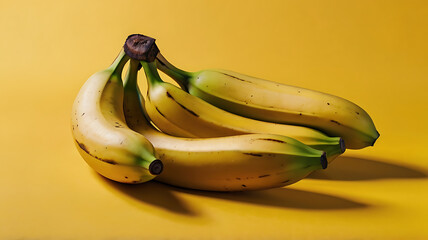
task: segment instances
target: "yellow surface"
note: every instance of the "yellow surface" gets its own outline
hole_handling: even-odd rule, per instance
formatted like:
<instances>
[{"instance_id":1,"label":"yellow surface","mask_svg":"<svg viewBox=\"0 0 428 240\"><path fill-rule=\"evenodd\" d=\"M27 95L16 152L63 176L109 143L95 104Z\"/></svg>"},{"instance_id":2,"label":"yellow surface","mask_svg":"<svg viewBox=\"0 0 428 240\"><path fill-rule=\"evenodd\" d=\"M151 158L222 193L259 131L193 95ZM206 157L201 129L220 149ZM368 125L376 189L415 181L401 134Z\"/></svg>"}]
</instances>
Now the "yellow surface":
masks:
<instances>
[{"instance_id":1,"label":"yellow surface","mask_svg":"<svg viewBox=\"0 0 428 240\"><path fill-rule=\"evenodd\" d=\"M426 154L428 146L427 78L428 74L428 1L308 1L164 1L80 1L4 1L0 2L0 61L1 95L0 222L0 239L322 239L428 239L428 163ZM118 184L104 179L91 170L78 154L72 140L69 120L72 102L80 87L92 73L108 66L113 61L128 34L141 33L154 37L163 53L171 62L187 70L197 70L205 68L224 68L263 78L328 92L351 100L367 110L382 135L374 147L358 151L349 151L325 170L286 188L244 193L214 193L181 189L154 182L133 186Z\"/></svg>"}]
</instances>

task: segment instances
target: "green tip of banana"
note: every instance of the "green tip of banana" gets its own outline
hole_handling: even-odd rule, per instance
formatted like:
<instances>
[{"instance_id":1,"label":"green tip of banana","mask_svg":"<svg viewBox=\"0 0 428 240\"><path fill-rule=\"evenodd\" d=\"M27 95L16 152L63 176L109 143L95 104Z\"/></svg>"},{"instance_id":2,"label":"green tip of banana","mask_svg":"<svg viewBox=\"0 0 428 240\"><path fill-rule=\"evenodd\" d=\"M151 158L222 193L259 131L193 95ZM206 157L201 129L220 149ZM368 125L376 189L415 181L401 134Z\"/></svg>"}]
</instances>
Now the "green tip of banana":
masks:
<instances>
[{"instance_id":1,"label":"green tip of banana","mask_svg":"<svg viewBox=\"0 0 428 240\"><path fill-rule=\"evenodd\" d=\"M376 130L377 135L376 139L375 137L371 145L372 146L374 146L375 143L380 136L380 133L377 131Z\"/></svg>"}]
</instances>

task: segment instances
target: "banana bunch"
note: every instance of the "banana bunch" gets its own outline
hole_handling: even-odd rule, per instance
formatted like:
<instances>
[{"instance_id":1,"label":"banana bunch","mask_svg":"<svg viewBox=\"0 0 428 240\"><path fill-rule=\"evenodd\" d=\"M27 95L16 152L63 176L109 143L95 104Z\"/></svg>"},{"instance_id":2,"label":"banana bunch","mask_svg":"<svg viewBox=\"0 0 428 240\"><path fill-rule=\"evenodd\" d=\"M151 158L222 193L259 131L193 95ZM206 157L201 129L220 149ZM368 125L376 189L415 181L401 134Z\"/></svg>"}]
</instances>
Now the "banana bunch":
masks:
<instances>
[{"instance_id":1,"label":"banana bunch","mask_svg":"<svg viewBox=\"0 0 428 240\"><path fill-rule=\"evenodd\" d=\"M153 179L177 186L195 189L215 191L243 191L286 186L302 179L315 170L323 169L348 148L357 149L372 145L379 136L370 117L363 109L345 99L311 90L271 82L224 70L207 70L191 73L176 68L161 55L154 39L140 34L135 34L128 37L121 52L110 67L91 76L81 89L74 102L72 114L72 131L77 149L89 166L107 178L124 183L140 183ZM148 83L147 96L142 96L137 80L139 69L143 68ZM181 88L163 81L159 75L158 68L177 81ZM122 83L122 70L129 60L129 65L125 78Z\"/></svg>"}]
</instances>

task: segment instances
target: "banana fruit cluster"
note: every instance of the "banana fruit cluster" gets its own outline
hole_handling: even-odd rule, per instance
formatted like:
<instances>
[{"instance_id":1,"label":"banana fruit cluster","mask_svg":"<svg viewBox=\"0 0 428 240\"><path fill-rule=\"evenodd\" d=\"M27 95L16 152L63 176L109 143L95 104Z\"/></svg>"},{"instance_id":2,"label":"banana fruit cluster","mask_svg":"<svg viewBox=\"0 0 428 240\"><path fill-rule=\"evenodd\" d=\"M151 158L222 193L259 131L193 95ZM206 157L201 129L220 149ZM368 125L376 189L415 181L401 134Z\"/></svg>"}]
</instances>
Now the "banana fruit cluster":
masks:
<instances>
[{"instance_id":1,"label":"banana fruit cluster","mask_svg":"<svg viewBox=\"0 0 428 240\"><path fill-rule=\"evenodd\" d=\"M128 37L119 55L110 67L92 75L82 87L73 104L72 117L72 131L77 149L89 166L102 175L115 181L126 183L141 183L153 179L176 186L194 189L216 191L240 191L264 189L284 186L297 182L316 170L323 169L347 148L358 149L373 145L379 136L370 117L364 110L353 103L341 98L311 90L271 82L224 70L206 70L192 73L181 70L169 63L160 53L154 39L140 34L135 34ZM138 73L142 67L148 83L147 95L143 95L138 85ZM159 75L158 69L172 77L181 88L163 81ZM128 61L127 73L122 81L122 72Z\"/></svg>"}]
</instances>

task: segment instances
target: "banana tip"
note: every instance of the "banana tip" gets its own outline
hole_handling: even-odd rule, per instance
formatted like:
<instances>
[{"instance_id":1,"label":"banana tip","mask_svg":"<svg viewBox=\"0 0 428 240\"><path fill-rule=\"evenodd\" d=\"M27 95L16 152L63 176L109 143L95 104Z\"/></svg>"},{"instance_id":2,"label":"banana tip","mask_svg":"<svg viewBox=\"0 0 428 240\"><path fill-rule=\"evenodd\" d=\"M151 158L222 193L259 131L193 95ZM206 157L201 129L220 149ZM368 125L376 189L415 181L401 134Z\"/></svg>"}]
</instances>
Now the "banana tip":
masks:
<instances>
[{"instance_id":1,"label":"banana tip","mask_svg":"<svg viewBox=\"0 0 428 240\"><path fill-rule=\"evenodd\" d=\"M326 169L328 164L326 153L324 152L322 155L320 160L321 162L322 169Z\"/></svg>"},{"instance_id":2,"label":"banana tip","mask_svg":"<svg viewBox=\"0 0 428 240\"><path fill-rule=\"evenodd\" d=\"M373 141L371 145L372 146L374 146L375 143L380 136L380 134L377 130L376 133L377 131L377 136Z\"/></svg>"},{"instance_id":3,"label":"banana tip","mask_svg":"<svg viewBox=\"0 0 428 240\"><path fill-rule=\"evenodd\" d=\"M162 172L163 168L163 163L159 160L154 160L149 166L149 172L153 175L158 175Z\"/></svg>"},{"instance_id":4,"label":"banana tip","mask_svg":"<svg viewBox=\"0 0 428 240\"><path fill-rule=\"evenodd\" d=\"M345 141L341 138L340 139L339 144L341 152L342 153L344 153L346 149Z\"/></svg>"}]
</instances>

